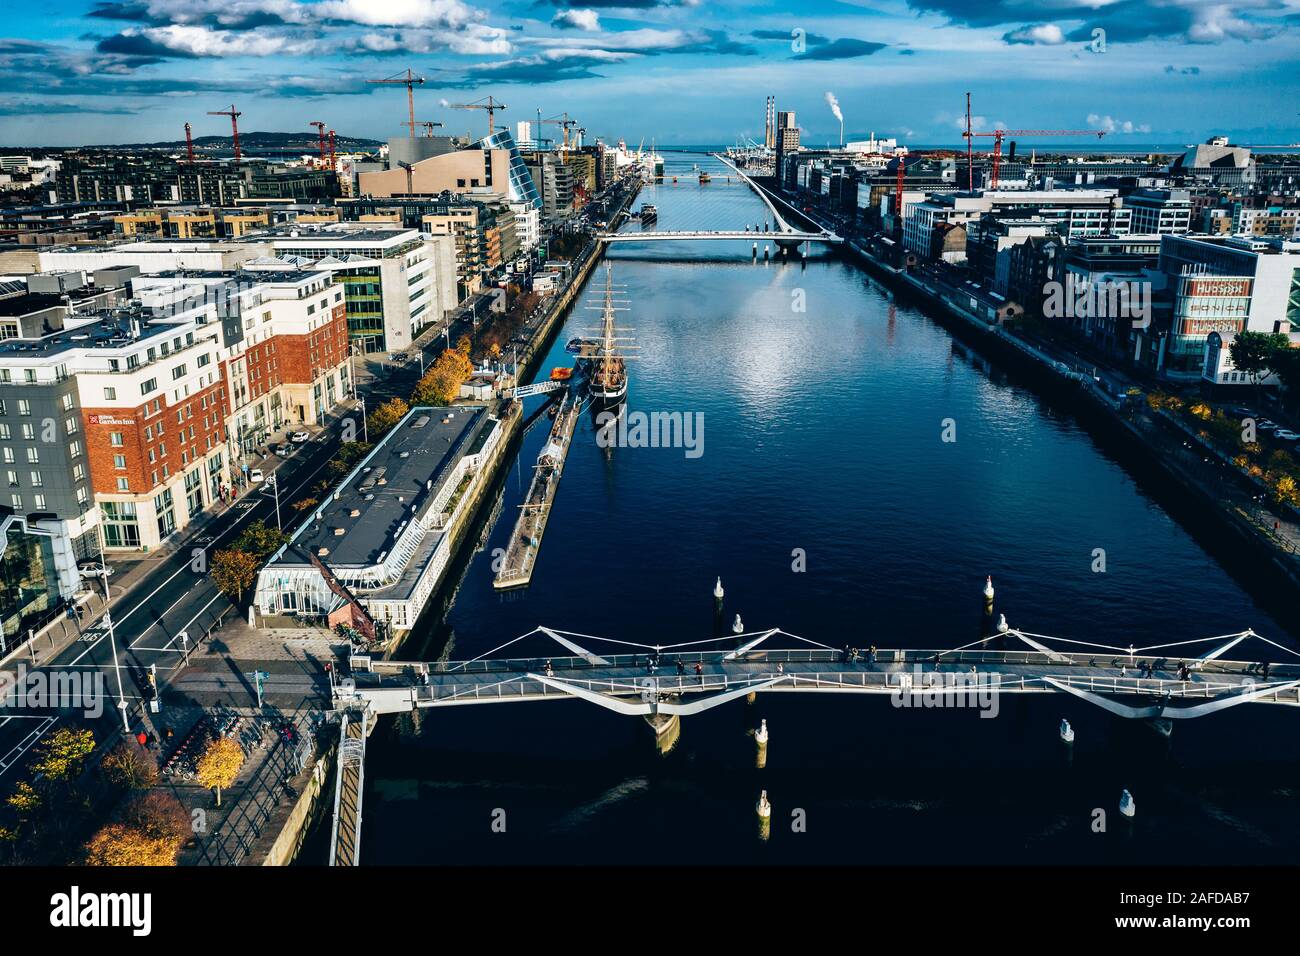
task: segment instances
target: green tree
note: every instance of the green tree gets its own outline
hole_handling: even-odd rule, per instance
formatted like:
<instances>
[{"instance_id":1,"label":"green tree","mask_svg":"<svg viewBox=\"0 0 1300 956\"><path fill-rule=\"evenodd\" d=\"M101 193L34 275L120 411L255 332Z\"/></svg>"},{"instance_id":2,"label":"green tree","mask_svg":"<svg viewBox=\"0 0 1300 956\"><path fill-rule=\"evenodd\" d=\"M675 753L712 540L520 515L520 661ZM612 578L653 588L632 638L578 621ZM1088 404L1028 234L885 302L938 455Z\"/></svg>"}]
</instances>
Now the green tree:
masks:
<instances>
[{"instance_id":1,"label":"green tree","mask_svg":"<svg viewBox=\"0 0 1300 956\"><path fill-rule=\"evenodd\" d=\"M1244 331L1237 334L1229 347L1231 360L1236 369L1246 374L1252 384L1258 385L1260 379L1266 375L1271 368L1277 352L1289 348L1289 338L1282 334Z\"/></svg>"},{"instance_id":2,"label":"green tree","mask_svg":"<svg viewBox=\"0 0 1300 956\"><path fill-rule=\"evenodd\" d=\"M211 563L211 577L221 591L234 598L236 602L242 600L242 594L254 584L260 564L257 558L249 553L235 548L218 550L213 556Z\"/></svg>"}]
</instances>

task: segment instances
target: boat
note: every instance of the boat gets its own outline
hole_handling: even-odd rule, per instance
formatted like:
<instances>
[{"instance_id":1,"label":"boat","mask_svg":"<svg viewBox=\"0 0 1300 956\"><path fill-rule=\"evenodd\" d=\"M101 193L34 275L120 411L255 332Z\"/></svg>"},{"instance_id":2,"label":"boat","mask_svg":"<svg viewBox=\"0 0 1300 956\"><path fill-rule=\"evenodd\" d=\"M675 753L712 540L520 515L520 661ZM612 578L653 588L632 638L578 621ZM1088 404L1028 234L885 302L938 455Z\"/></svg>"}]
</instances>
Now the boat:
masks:
<instances>
[{"instance_id":1,"label":"boat","mask_svg":"<svg viewBox=\"0 0 1300 956\"><path fill-rule=\"evenodd\" d=\"M568 381L572 376L574 371L572 367L565 367L561 366L552 368L550 376L552 381Z\"/></svg>"},{"instance_id":2,"label":"boat","mask_svg":"<svg viewBox=\"0 0 1300 956\"><path fill-rule=\"evenodd\" d=\"M577 365L585 380L585 389L594 412L614 409L625 401L627 389L626 351L628 338L617 334L620 330L614 325L614 314L617 310L613 303L612 269L607 265L603 305L598 307L603 314L598 336L590 337L576 337L565 347L577 356Z\"/></svg>"},{"instance_id":3,"label":"boat","mask_svg":"<svg viewBox=\"0 0 1300 956\"><path fill-rule=\"evenodd\" d=\"M652 204L646 203L641 206L640 215L640 219L643 224L657 220L657 207Z\"/></svg>"},{"instance_id":4,"label":"boat","mask_svg":"<svg viewBox=\"0 0 1300 956\"><path fill-rule=\"evenodd\" d=\"M709 173L705 171L701 171L699 174L699 183L704 184L710 182L712 177Z\"/></svg>"}]
</instances>

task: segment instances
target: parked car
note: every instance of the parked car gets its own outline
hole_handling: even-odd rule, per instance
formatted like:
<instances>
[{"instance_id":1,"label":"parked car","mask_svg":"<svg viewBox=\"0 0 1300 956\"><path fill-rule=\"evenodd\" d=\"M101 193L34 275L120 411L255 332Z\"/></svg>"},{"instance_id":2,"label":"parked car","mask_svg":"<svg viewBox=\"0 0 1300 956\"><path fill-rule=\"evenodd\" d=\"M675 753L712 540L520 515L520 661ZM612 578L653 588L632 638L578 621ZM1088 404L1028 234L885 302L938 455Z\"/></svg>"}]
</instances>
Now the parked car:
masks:
<instances>
[{"instance_id":1,"label":"parked car","mask_svg":"<svg viewBox=\"0 0 1300 956\"><path fill-rule=\"evenodd\" d=\"M1300 439L1300 434L1288 429L1278 429L1272 434L1276 440L1288 442L1294 442Z\"/></svg>"},{"instance_id":2,"label":"parked car","mask_svg":"<svg viewBox=\"0 0 1300 956\"><path fill-rule=\"evenodd\" d=\"M1267 419L1262 419L1256 422L1256 427L1258 431L1270 432L1280 428L1277 424Z\"/></svg>"},{"instance_id":3,"label":"parked car","mask_svg":"<svg viewBox=\"0 0 1300 956\"><path fill-rule=\"evenodd\" d=\"M295 431L290 434L289 437L290 442L297 444L308 442L310 439L310 434L305 431Z\"/></svg>"},{"instance_id":4,"label":"parked car","mask_svg":"<svg viewBox=\"0 0 1300 956\"><path fill-rule=\"evenodd\" d=\"M87 578L105 576L111 576L113 572L112 568L102 564L95 559L81 560L78 564L79 575L83 578Z\"/></svg>"},{"instance_id":5,"label":"parked car","mask_svg":"<svg viewBox=\"0 0 1300 956\"><path fill-rule=\"evenodd\" d=\"M249 481L252 483L258 483L264 480L264 476L263 471L259 468L254 468L249 473Z\"/></svg>"}]
</instances>

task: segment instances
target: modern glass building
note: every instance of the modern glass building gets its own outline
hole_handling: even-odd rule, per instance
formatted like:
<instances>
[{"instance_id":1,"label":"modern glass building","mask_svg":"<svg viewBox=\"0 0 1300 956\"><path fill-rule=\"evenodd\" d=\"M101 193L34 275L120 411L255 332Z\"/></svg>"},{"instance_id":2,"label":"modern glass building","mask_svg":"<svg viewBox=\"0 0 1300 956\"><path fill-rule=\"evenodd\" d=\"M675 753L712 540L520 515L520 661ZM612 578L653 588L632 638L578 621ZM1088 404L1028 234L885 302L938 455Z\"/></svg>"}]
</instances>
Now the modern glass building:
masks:
<instances>
[{"instance_id":1,"label":"modern glass building","mask_svg":"<svg viewBox=\"0 0 1300 956\"><path fill-rule=\"evenodd\" d=\"M543 204L541 196L510 132L506 129L501 129L482 141L482 148L487 149L499 149L508 151L510 155L509 166L509 185L508 202L526 203L540 210Z\"/></svg>"}]
</instances>

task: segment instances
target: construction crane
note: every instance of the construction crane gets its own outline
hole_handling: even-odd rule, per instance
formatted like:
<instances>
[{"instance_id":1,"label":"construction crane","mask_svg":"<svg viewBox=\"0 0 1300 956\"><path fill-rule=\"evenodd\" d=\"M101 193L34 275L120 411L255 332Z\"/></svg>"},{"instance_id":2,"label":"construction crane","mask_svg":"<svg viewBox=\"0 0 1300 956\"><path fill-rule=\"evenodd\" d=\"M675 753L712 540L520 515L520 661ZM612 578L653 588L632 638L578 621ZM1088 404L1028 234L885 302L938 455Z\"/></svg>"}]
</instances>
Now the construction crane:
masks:
<instances>
[{"instance_id":1,"label":"construction crane","mask_svg":"<svg viewBox=\"0 0 1300 956\"><path fill-rule=\"evenodd\" d=\"M409 68L403 72L388 78L365 81L369 84L376 85L402 85L406 87L408 94L408 120L406 124L409 128L411 138L416 136L416 122L414 118L413 90L416 85L422 86L425 82L425 77L415 75Z\"/></svg>"},{"instance_id":2,"label":"construction crane","mask_svg":"<svg viewBox=\"0 0 1300 956\"><path fill-rule=\"evenodd\" d=\"M572 120L566 112L558 116L542 121L544 122L559 126L563 129L563 139L562 152L567 153L569 146L570 130L577 125L577 121L573 119Z\"/></svg>"},{"instance_id":3,"label":"construction crane","mask_svg":"<svg viewBox=\"0 0 1300 956\"><path fill-rule=\"evenodd\" d=\"M186 142L187 156L187 160L190 165L194 165L194 149L192 135L192 128L190 123L186 122L184 126Z\"/></svg>"},{"instance_id":4,"label":"construction crane","mask_svg":"<svg viewBox=\"0 0 1300 956\"><path fill-rule=\"evenodd\" d=\"M233 103L229 110L215 111L208 111L208 115L218 115L229 116L231 120L232 126L233 150L235 163L240 163L241 155L237 123L237 118L243 114L234 107Z\"/></svg>"},{"instance_id":5,"label":"construction crane","mask_svg":"<svg viewBox=\"0 0 1300 956\"><path fill-rule=\"evenodd\" d=\"M336 170L336 154L335 147L336 135L334 130L330 129L328 133L329 165L331 170Z\"/></svg>"},{"instance_id":6,"label":"construction crane","mask_svg":"<svg viewBox=\"0 0 1300 956\"><path fill-rule=\"evenodd\" d=\"M488 137L494 134L494 113L507 109L506 105L495 100L490 95L486 98L467 104L450 104L448 108L466 110L477 109L486 110L488 117Z\"/></svg>"},{"instance_id":7,"label":"construction crane","mask_svg":"<svg viewBox=\"0 0 1300 956\"><path fill-rule=\"evenodd\" d=\"M399 160L398 165L406 172L407 190L408 196L413 194L413 165Z\"/></svg>"},{"instance_id":8,"label":"construction crane","mask_svg":"<svg viewBox=\"0 0 1300 956\"><path fill-rule=\"evenodd\" d=\"M441 127L444 125L440 122L426 121L417 121L416 125L424 129L424 137L432 137L432 131L434 127ZM407 126L406 122L398 125Z\"/></svg>"},{"instance_id":9,"label":"construction crane","mask_svg":"<svg viewBox=\"0 0 1300 956\"><path fill-rule=\"evenodd\" d=\"M1092 129L1079 130L1059 129L1050 130L1042 129L1001 129L985 132L976 132L972 130L972 122L970 108L970 94L967 93L967 128L962 134L968 141L968 188L973 188L973 158L972 145L974 137L993 137L994 143L989 189L996 189L998 185L1002 154L1002 141L1007 136L1071 136L1094 135L1101 139L1106 132Z\"/></svg>"},{"instance_id":10,"label":"construction crane","mask_svg":"<svg viewBox=\"0 0 1300 956\"><path fill-rule=\"evenodd\" d=\"M318 138L319 162L322 167L326 164L326 123L319 121L312 121L308 125L316 128L318 132Z\"/></svg>"},{"instance_id":11,"label":"construction crane","mask_svg":"<svg viewBox=\"0 0 1300 956\"><path fill-rule=\"evenodd\" d=\"M902 228L903 197L905 174L905 157L901 154L896 156L896 189L894 199L895 232L901 236Z\"/></svg>"}]
</instances>

